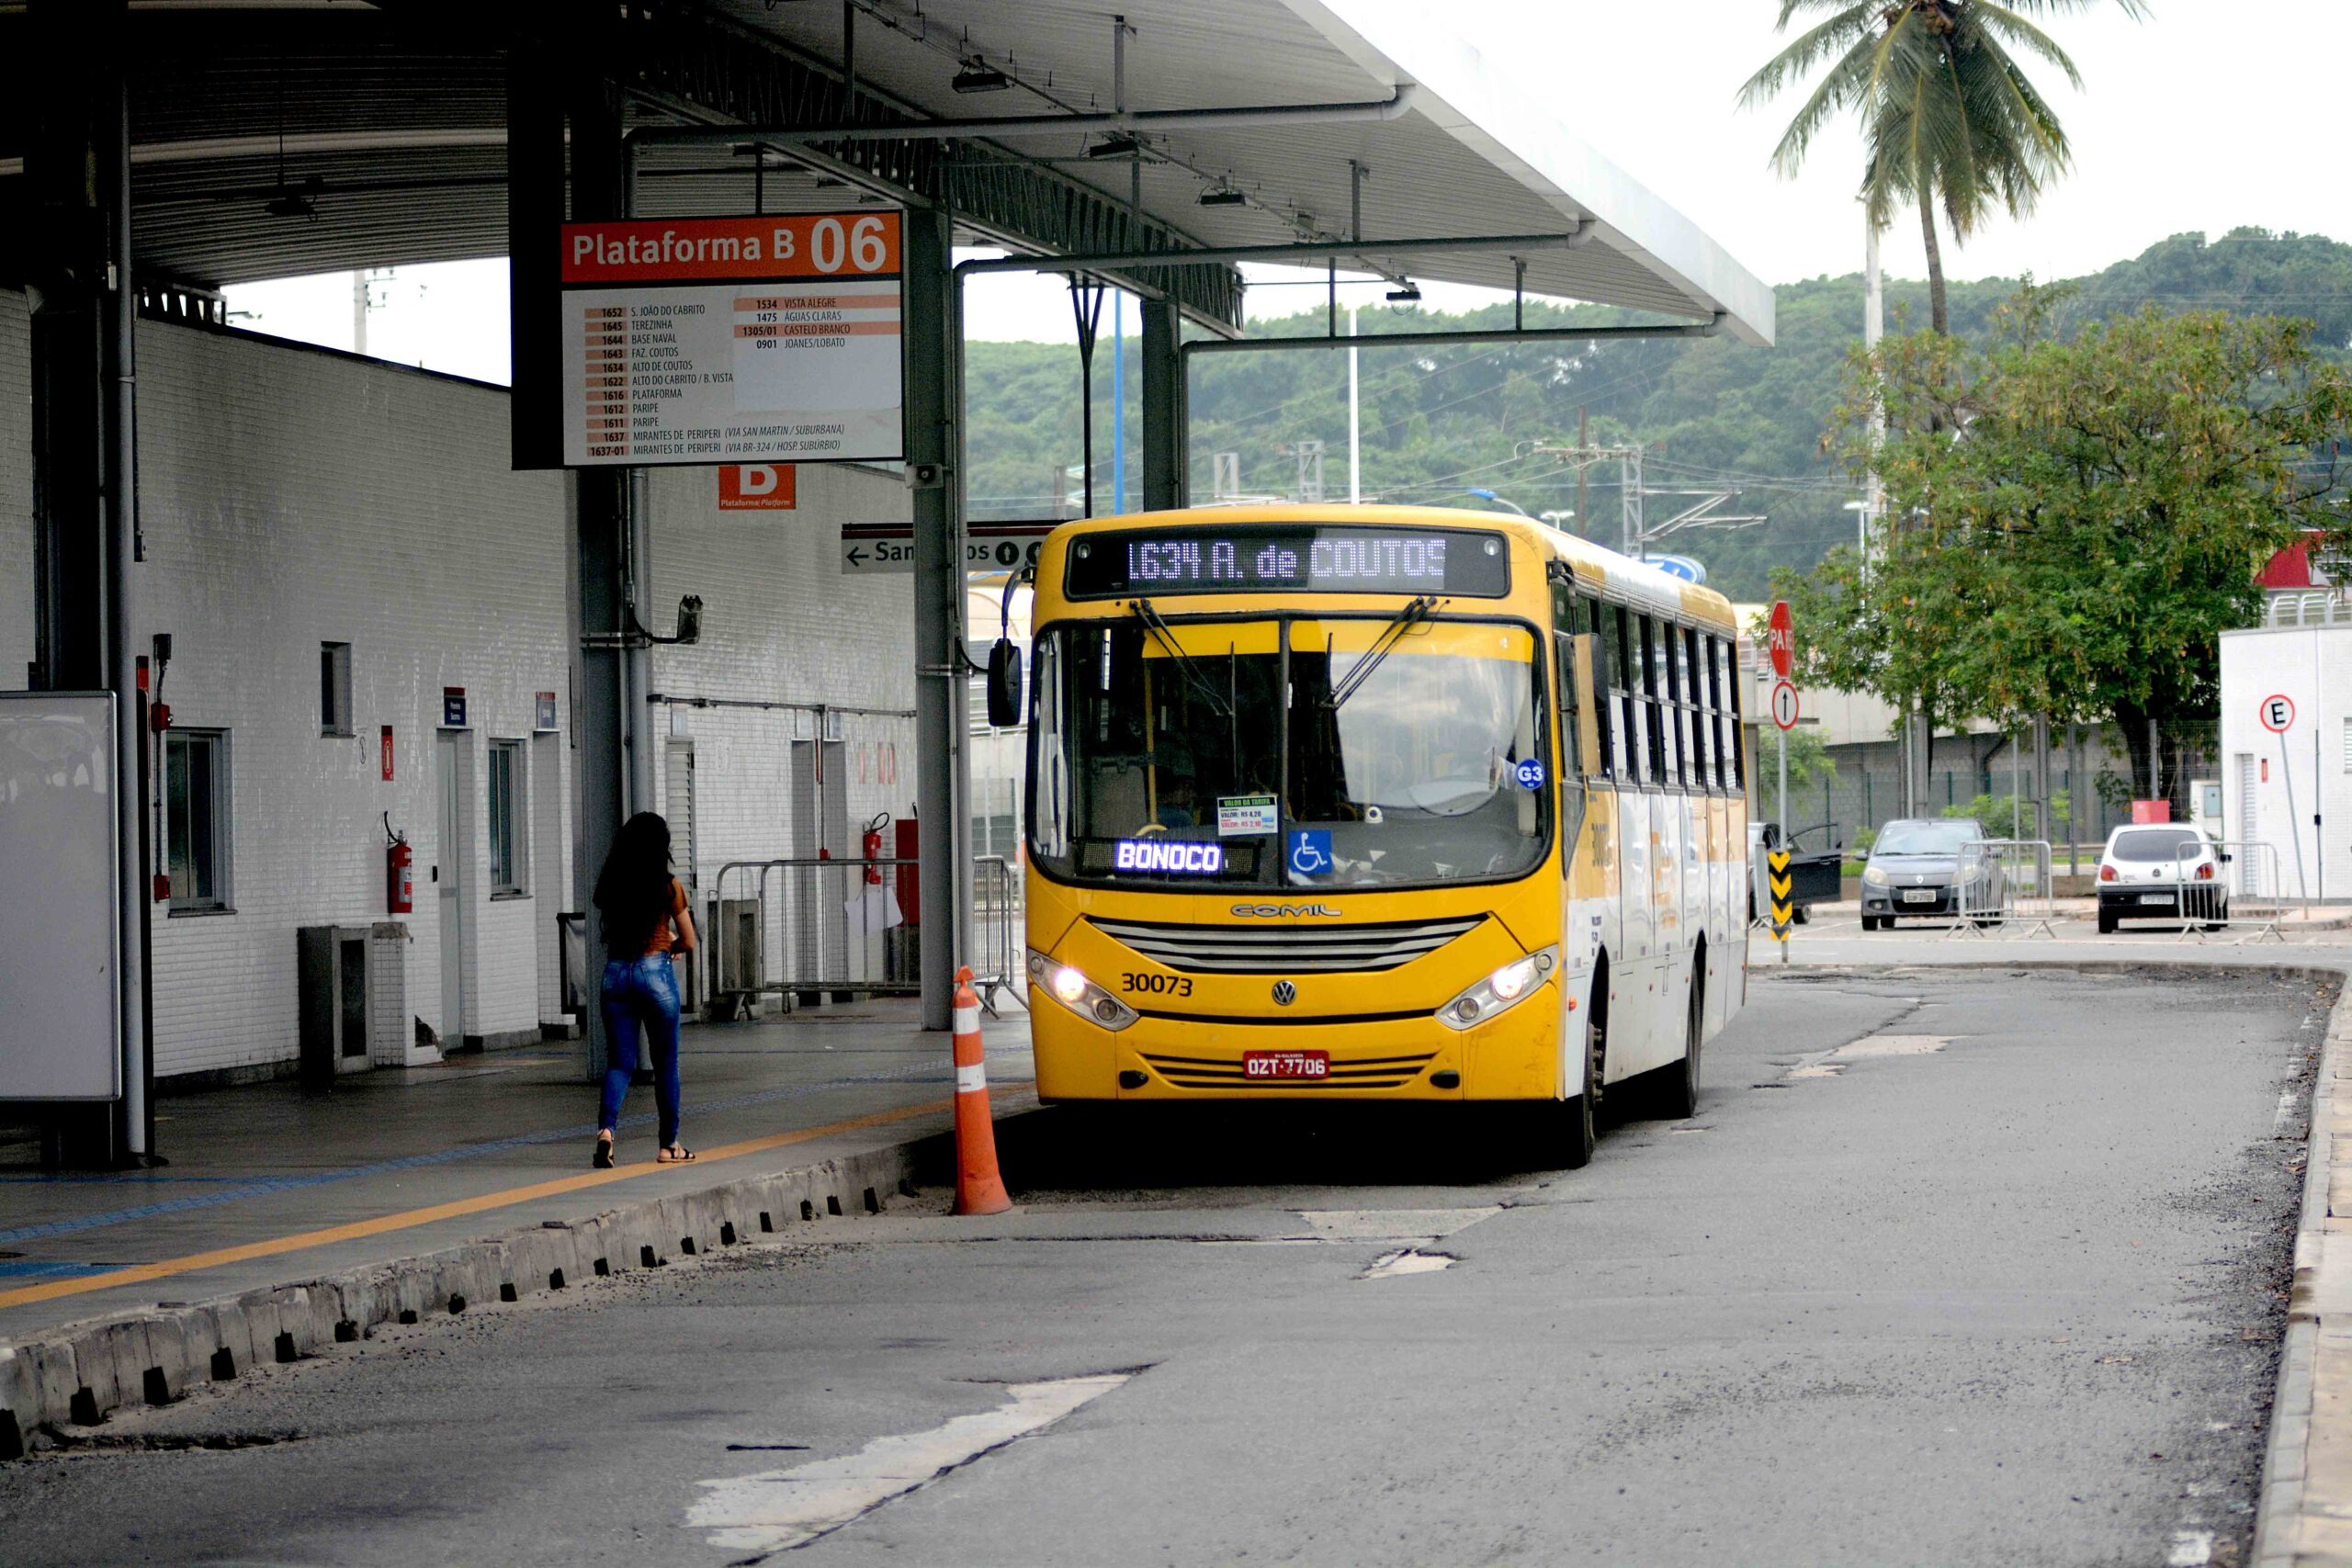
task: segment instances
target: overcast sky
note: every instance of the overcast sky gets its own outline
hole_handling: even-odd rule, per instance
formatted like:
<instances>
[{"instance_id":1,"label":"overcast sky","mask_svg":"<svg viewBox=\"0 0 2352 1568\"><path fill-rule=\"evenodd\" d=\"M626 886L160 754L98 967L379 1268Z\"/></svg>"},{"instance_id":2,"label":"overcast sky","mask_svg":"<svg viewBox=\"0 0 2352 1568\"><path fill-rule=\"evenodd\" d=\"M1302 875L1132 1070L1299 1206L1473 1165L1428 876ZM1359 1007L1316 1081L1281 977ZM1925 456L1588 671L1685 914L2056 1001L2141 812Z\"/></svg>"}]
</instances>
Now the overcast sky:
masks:
<instances>
[{"instance_id":1,"label":"overcast sky","mask_svg":"<svg viewBox=\"0 0 2352 1568\"><path fill-rule=\"evenodd\" d=\"M2135 24L2112 4L2048 20L2086 78L2078 95L2053 68L2035 62L2034 77L2057 107L2075 147L2075 167L2026 221L1996 220L1961 248L1945 243L1947 274L1957 279L2031 272L2046 279L2094 271L2175 233L2199 229L2214 237L2240 224L2352 237L2333 154L2341 138L2341 0L2150 0L2152 17ZM1536 94L1553 98L1561 119L1771 283L1860 269L1864 237L1853 194L1860 170L1859 138L1849 130L1825 135L1800 179L1783 182L1768 167L1770 152L1797 96L1747 113L1735 106L1738 86L1776 48L1774 0L1451 0L1442 14ZM493 380L507 378L503 263L409 268L376 284L368 348L382 356ZM352 282L349 274L232 288L230 307L254 329L340 347L352 346ZM1067 291L1057 281L999 276L974 280L967 330L977 339L1072 340ZM1892 276L1925 275L1917 222L1905 220L1885 238L1884 263ZM1251 314L1288 314L1308 303L1301 289L1269 287L1252 290ZM1487 297L1476 289L1428 287L1428 304L1443 309ZM1384 6L1407 0L1337 0ZM1375 303L1377 287L1354 294Z\"/></svg>"}]
</instances>

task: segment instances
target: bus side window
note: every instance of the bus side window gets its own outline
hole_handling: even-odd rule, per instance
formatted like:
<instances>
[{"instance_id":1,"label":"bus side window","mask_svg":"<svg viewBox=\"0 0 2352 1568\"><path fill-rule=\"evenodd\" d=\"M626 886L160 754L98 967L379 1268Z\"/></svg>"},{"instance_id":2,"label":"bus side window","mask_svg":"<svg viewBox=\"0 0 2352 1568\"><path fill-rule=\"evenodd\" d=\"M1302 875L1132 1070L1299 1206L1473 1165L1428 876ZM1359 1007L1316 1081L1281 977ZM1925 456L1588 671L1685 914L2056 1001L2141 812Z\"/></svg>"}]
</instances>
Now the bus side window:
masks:
<instances>
[{"instance_id":1,"label":"bus side window","mask_svg":"<svg viewBox=\"0 0 2352 1568\"><path fill-rule=\"evenodd\" d=\"M1644 783L1663 784L1670 783L1664 724L1663 682L1659 663L1655 625L1649 615L1637 615L1638 692L1645 716L1645 737L1647 744Z\"/></svg>"},{"instance_id":2,"label":"bus side window","mask_svg":"<svg viewBox=\"0 0 2352 1568\"><path fill-rule=\"evenodd\" d=\"M1713 712L1710 722L1714 728L1714 786L1719 790L1729 790L1734 761L1724 748L1724 716L1731 709L1731 682L1726 677L1723 637L1708 637L1708 707ZM1735 727L1731 730L1731 739L1737 746L1741 732Z\"/></svg>"},{"instance_id":3,"label":"bus side window","mask_svg":"<svg viewBox=\"0 0 2352 1568\"><path fill-rule=\"evenodd\" d=\"M1710 788L1709 761L1712 751L1707 734L1708 706L1698 653L1700 635L1694 628L1683 627L1677 631L1678 667L1682 673L1683 698L1690 752L1685 783L1695 791Z\"/></svg>"},{"instance_id":4,"label":"bus side window","mask_svg":"<svg viewBox=\"0 0 2352 1568\"><path fill-rule=\"evenodd\" d=\"M1609 663L1601 630L1601 607L1598 600L1588 598L1584 600L1585 616L1582 628L1586 656L1586 680L1596 724L1596 753L1589 761L1591 771L1600 777L1614 778L1618 773L1612 752L1612 737L1616 728L1608 693Z\"/></svg>"},{"instance_id":5,"label":"bus side window","mask_svg":"<svg viewBox=\"0 0 2352 1568\"><path fill-rule=\"evenodd\" d=\"M1669 620L1651 622L1651 646L1659 666L1650 693L1657 701L1660 732L1665 736L1663 773L1664 787L1681 787L1681 766L1689 758L1681 733L1681 682L1675 680L1675 629Z\"/></svg>"},{"instance_id":6,"label":"bus side window","mask_svg":"<svg viewBox=\"0 0 2352 1568\"><path fill-rule=\"evenodd\" d=\"M1622 731L1618 754L1619 778L1624 783L1643 783L1647 756L1638 649L1634 636L1639 625L1622 606L1609 606L1606 618L1613 637L1612 682L1618 694Z\"/></svg>"},{"instance_id":7,"label":"bus side window","mask_svg":"<svg viewBox=\"0 0 2352 1568\"><path fill-rule=\"evenodd\" d=\"M1744 793L1746 788L1744 705L1742 700L1743 676L1737 668L1736 653L1726 653L1724 662L1729 695L1727 710L1730 718L1731 751L1733 761L1731 787Z\"/></svg>"}]
</instances>

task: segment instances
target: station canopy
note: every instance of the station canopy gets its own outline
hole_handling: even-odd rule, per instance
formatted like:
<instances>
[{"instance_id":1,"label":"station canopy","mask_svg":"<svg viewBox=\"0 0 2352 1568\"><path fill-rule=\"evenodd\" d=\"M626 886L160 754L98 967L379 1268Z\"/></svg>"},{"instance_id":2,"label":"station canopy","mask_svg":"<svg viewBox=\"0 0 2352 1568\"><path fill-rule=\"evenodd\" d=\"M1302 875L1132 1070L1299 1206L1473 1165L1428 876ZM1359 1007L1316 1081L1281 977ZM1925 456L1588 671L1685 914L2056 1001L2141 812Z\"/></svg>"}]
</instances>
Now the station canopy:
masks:
<instances>
[{"instance_id":1,"label":"station canopy","mask_svg":"<svg viewBox=\"0 0 2352 1568\"><path fill-rule=\"evenodd\" d=\"M1367 241L1341 269L1510 288L1521 265L1528 294L1621 305L1770 343L1774 324L1772 292L1681 214L1631 179L1563 122L1557 105L1502 68L1498 40L1460 38L1430 6L1387 0L1125 0L1124 73L1110 7L1057 0L648 0L621 6L607 67L628 93L628 122L634 127L858 128L856 139L731 145L648 139L639 155L634 209L646 217L838 209L861 202L948 201L965 241L1067 254ZM131 0L129 33L135 248L143 277L197 288L314 272L502 255L508 247L504 148L509 16L582 12L407 0L288 0L275 5ZM1176 294L1193 320L1227 333L1238 330L1240 280L1229 268L1105 270ZM28 99L0 107L0 232L22 221ZM924 122L1112 115L1121 78L1137 125L887 133ZM1577 233L1578 244L1383 254L1378 241ZM1345 119L1301 114L1151 119L1167 112L1279 108L1352 105ZM0 55L28 62L26 6L0 5ZM593 68L594 55L554 52L548 71Z\"/></svg>"}]
</instances>

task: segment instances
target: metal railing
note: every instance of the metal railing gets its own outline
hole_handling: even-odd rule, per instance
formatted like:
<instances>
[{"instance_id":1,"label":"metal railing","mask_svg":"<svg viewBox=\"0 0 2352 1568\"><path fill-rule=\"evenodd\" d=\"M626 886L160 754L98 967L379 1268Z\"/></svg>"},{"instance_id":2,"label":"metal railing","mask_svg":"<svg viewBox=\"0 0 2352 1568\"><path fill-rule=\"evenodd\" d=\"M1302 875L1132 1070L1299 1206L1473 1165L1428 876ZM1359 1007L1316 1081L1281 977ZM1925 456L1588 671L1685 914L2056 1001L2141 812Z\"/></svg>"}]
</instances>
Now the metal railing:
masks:
<instances>
[{"instance_id":1,"label":"metal railing","mask_svg":"<svg viewBox=\"0 0 2352 1568\"><path fill-rule=\"evenodd\" d=\"M1989 928L1998 926L2004 938L2055 937L2056 910L2052 846L2047 840L1964 840L1956 858L1953 898L1955 919L1947 938L1971 938L1987 935Z\"/></svg>"},{"instance_id":2,"label":"metal railing","mask_svg":"<svg viewBox=\"0 0 2352 1568\"><path fill-rule=\"evenodd\" d=\"M911 891L918 863L911 859L859 860L798 857L728 863L718 868L706 909L709 1012L718 1018L746 1017L758 998L775 995L791 1005L876 996L912 996L921 994L920 943L924 928L905 921L900 889ZM992 1014L998 993L1010 987L1019 973L1023 889L1015 870L1003 856L975 858L973 941L968 959L976 990Z\"/></svg>"}]
</instances>

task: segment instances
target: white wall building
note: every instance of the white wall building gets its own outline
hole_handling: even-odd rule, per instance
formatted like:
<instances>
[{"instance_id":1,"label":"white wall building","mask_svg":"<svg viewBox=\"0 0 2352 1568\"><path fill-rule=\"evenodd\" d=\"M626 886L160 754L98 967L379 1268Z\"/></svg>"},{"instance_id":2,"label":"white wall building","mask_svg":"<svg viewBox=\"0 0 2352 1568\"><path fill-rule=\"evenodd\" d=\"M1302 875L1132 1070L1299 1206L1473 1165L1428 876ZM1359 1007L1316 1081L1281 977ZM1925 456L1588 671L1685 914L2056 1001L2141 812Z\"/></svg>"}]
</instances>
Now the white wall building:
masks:
<instances>
[{"instance_id":1,"label":"white wall building","mask_svg":"<svg viewBox=\"0 0 2352 1568\"><path fill-rule=\"evenodd\" d=\"M449 1048L531 1041L560 1015L556 913L574 908L571 860L573 735L566 609L571 556L564 474L510 470L504 389L240 333L141 321L139 332L139 501L146 557L131 570L134 645L173 638L160 693L173 723L155 761L156 868L173 874L173 897L154 908L153 966L158 1077L216 1082L288 1071L297 1051L297 929L386 921L385 819L414 846L415 912L405 917L408 1032ZM706 600L702 643L653 657L666 740L659 801L678 829L680 874L707 887L724 861L848 852L865 817L911 811L913 767L910 578L842 575L836 525L905 518L908 497L896 474L848 466L800 469L795 511L720 511L714 468L655 473L651 614L664 626L681 592ZM35 644L28 333L24 295L0 289L0 688L21 686ZM464 691L464 725L445 725L445 693ZM382 777L384 728L391 729L392 778Z\"/></svg>"},{"instance_id":2,"label":"white wall building","mask_svg":"<svg viewBox=\"0 0 2352 1568\"><path fill-rule=\"evenodd\" d=\"M2273 844L2280 887L2248 890L2352 900L2352 618L2340 623L2275 626L2221 634L2221 773L2224 838ZM2270 851L2240 857L2236 870L2243 878L2273 858ZM2285 697L2292 716L2282 735L2264 722L2287 716L2267 701L2276 695Z\"/></svg>"}]
</instances>

